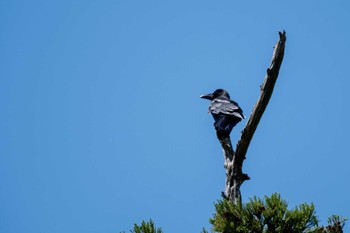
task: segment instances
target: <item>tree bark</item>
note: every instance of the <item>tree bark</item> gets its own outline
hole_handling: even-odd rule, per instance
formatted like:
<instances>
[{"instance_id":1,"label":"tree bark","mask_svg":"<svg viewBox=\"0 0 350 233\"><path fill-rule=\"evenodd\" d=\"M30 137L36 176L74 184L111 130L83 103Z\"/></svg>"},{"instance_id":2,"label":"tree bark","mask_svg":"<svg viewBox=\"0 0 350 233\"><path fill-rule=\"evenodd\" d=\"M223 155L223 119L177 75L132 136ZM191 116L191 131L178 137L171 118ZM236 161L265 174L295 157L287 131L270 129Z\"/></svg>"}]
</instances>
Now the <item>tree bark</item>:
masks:
<instances>
[{"instance_id":1,"label":"tree bark","mask_svg":"<svg viewBox=\"0 0 350 233\"><path fill-rule=\"evenodd\" d=\"M280 67L283 60L286 37L285 31L279 33L279 39L274 49L271 63L267 71L264 82L261 86L261 93L256 105L255 105L247 123L236 146L236 150L234 152L230 138L231 137L224 138L217 136L222 146L225 160L224 162L224 166L226 170L226 188L223 196L235 203L241 203L241 195L240 188L243 182L250 179L250 177L242 172L243 161L245 160L247 151L252 138L262 116L267 106L273 92L274 86L278 77Z\"/></svg>"}]
</instances>

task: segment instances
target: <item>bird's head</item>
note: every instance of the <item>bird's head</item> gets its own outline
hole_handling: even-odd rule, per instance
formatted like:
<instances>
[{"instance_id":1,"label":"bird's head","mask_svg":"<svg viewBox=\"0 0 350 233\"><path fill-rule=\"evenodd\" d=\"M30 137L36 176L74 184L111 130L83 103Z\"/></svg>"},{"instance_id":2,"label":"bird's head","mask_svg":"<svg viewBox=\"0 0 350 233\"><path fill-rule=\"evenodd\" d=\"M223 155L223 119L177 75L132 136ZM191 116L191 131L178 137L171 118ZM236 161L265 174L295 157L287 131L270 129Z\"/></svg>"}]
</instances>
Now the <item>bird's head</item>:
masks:
<instances>
[{"instance_id":1,"label":"bird's head","mask_svg":"<svg viewBox=\"0 0 350 233\"><path fill-rule=\"evenodd\" d=\"M218 97L228 97L226 98L230 99L230 97L228 93L228 92L223 89L218 89L216 90L212 93L211 94L201 95L200 98L211 100L212 100Z\"/></svg>"}]
</instances>

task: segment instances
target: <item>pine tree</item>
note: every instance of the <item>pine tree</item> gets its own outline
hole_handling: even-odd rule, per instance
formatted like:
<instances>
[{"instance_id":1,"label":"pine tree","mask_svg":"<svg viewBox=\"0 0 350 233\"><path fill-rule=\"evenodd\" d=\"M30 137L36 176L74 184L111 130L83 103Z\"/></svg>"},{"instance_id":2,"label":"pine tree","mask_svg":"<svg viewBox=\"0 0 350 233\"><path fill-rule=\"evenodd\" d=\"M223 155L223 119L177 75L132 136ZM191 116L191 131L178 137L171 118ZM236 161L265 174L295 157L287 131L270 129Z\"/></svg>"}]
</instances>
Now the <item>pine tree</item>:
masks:
<instances>
[{"instance_id":1,"label":"pine tree","mask_svg":"<svg viewBox=\"0 0 350 233\"><path fill-rule=\"evenodd\" d=\"M238 204L226 199L218 200L215 204L216 213L208 220L212 225L211 232L230 233L343 233L343 228L347 219L333 214L328 220L328 226L319 226L319 221L315 213L314 205L304 203L288 211L288 205L286 201L281 198L279 194L275 193L270 196L266 196L262 199L255 197L251 198L246 204ZM149 220L148 222L142 221L141 225L134 224L134 229L129 231L132 233L163 233L162 229L155 227L153 220ZM208 233L207 229L202 229L201 233Z\"/></svg>"},{"instance_id":2,"label":"pine tree","mask_svg":"<svg viewBox=\"0 0 350 233\"><path fill-rule=\"evenodd\" d=\"M276 193L271 195L271 197L266 196L262 199L255 197L251 198L247 204L237 204L227 199L219 200L215 205L216 212L210 220L210 222L213 226L213 232L234 233L324 233L328 232L337 233L343 232L344 223L347 219L337 216L331 216L328 222L330 226L324 227L319 227L319 221L316 216L313 204L306 204L304 203L290 210L287 209L288 205L286 201L281 198L279 194Z\"/></svg>"},{"instance_id":3,"label":"pine tree","mask_svg":"<svg viewBox=\"0 0 350 233\"><path fill-rule=\"evenodd\" d=\"M142 221L141 225L134 224L134 226L133 230L130 230L131 233L163 233L162 229L160 228L155 227L154 222L150 219L148 222Z\"/></svg>"}]
</instances>

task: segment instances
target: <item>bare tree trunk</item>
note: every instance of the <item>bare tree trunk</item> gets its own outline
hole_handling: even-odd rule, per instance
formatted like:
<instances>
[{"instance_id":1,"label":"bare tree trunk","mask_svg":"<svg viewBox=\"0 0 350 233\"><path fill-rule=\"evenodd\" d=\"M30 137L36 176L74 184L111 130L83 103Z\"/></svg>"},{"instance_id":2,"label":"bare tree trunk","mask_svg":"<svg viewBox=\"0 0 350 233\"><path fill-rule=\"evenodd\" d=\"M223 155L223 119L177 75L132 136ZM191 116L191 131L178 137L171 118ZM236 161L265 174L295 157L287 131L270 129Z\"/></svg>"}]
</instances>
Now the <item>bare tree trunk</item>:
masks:
<instances>
[{"instance_id":1,"label":"bare tree trunk","mask_svg":"<svg viewBox=\"0 0 350 233\"><path fill-rule=\"evenodd\" d=\"M233 149L230 137L224 138L217 136L222 146L225 160L224 165L226 172L226 187L224 197L229 199L236 203L241 203L241 197L240 188L243 182L250 179L250 177L242 172L243 161L244 161L250 143L255 131L272 95L275 83L277 79L283 58L286 39L286 34L284 30L283 33L279 32L279 39L275 47L270 66L267 70L264 82L261 86L261 94L257 102L241 135L241 137L236 146L236 153Z\"/></svg>"}]
</instances>

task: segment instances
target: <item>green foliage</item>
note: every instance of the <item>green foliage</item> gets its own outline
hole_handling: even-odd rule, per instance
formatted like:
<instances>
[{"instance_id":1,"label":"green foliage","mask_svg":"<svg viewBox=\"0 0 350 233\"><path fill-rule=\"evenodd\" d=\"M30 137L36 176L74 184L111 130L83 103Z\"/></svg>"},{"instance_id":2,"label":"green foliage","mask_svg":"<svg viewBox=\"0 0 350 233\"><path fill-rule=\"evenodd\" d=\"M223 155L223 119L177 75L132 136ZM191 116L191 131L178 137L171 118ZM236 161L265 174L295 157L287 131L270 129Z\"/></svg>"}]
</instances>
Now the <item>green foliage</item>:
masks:
<instances>
[{"instance_id":1,"label":"green foliage","mask_svg":"<svg viewBox=\"0 0 350 233\"><path fill-rule=\"evenodd\" d=\"M345 225L345 221L349 220L348 219L337 215L332 215L332 216L328 218L328 222L329 226L326 228L331 228L331 230L336 230L343 229L344 225Z\"/></svg>"},{"instance_id":2,"label":"green foliage","mask_svg":"<svg viewBox=\"0 0 350 233\"><path fill-rule=\"evenodd\" d=\"M310 233L341 233L343 232L343 228L347 219L347 218L342 217L337 215L332 215L332 216L328 218L328 223L329 225L325 227L317 227L314 231L310 231Z\"/></svg>"},{"instance_id":3,"label":"green foliage","mask_svg":"<svg viewBox=\"0 0 350 233\"><path fill-rule=\"evenodd\" d=\"M130 231L133 233L162 233L162 232L161 228L157 228L154 226L154 222L151 220L149 220L149 222L142 221L141 225L139 226L136 224L134 224L134 229Z\"/></svg>"},{"instance_id":4,"label":"green foliage","mask_svg":"<svg viewBox=\"0 0 350 233\"><path fill-rule=\"evenodd\" d=\"M275 193L270 197L266 196L262 199L255 197L250 199L248 203L244 204L235 204L228 200L220 200L215 204L216 212L209 221L213 225L212 232L233 233L343 233L343 228L347 219L333 214L328 220L328 227L318 226L318 220L315 214L314 205L312 204L309 205L304 203L288 211L288 203L280 197L280 195ZM153 221L149 219L149 222L142 221L141 225L134 224L134 229L129 232L133 233L162 233L162 228L156 228ZM209 233L204 227L200 233Z\"/></svg>"},{"instance_id":5,"label":"green foliage","mask_svg":"<svg viewBox=\"0 0 350 233\"><path fill-rule=\"evenodd\" d=\"M251 198L249 202L245 204L235 204L227 200L220 200L215 204L216 212L210 222L213 226L213 232L238 233L320 233L336 233L341 232L344 225L345 219L338 216L333 216L330 218L328 227L318 227L318 220L315 214L314 205L302 204L293 209L289 210L287 208L288 206L286 201L281 198L279 194L274 194L270 197L265 196L263 200L257 197ZM325 231L325 229L329 229L329 231Z\"/></svg>"}]
</instances>

